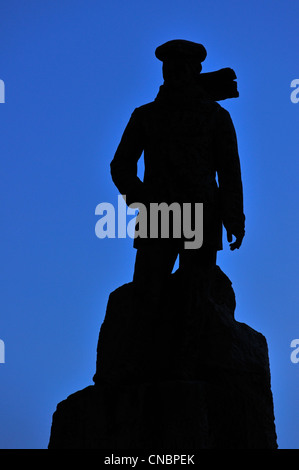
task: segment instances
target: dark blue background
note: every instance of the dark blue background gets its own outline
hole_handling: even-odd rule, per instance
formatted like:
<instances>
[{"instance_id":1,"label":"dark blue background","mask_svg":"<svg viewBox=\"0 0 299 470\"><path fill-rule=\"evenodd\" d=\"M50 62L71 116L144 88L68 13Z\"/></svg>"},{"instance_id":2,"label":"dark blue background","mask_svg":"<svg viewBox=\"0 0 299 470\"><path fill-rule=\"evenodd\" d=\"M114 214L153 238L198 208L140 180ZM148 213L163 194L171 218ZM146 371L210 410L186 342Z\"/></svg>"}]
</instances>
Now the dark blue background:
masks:
<instances>
[{"instance_id":1,"label":"dark blue background","mask_svg":"<svg viewBox=\"0 0 299 470\"><path fill-rule=\"evenodd\" d=\"M98 239L95 235L95 207L101 202L117 203L117 191L111 180L109 165L125 126L134 108L154 99L162 82L161 64L154 56L155 47L168 40L182 38L203 43L209 52L202 71L231 67L237 72L240 98L221 103L230 111L237 131L244 186L246 221L246 237L240 251L230 252L227 243L218 258L219 265L232 280L237 300L236 319L263 333L268 340L278 440L280 448L299 448L298 411L299 364L293 364L290 359L292 339L299 337L298 306L298 125L299 105L291 102L291 80L299 78L298 59L298 3L289 0L239 1L111 0L106 2L91 0L9 0L0 2L0 77L6 84L6 104L0 104L1 134L1 294L0 338L5 342L6 362L0 365L0 448L46 448L48 443L52 416L57 403L72 393L92 383L95 366L97 340L109 293L132 278L135 254L131 239Z\"/></svg>"}]
</instances>

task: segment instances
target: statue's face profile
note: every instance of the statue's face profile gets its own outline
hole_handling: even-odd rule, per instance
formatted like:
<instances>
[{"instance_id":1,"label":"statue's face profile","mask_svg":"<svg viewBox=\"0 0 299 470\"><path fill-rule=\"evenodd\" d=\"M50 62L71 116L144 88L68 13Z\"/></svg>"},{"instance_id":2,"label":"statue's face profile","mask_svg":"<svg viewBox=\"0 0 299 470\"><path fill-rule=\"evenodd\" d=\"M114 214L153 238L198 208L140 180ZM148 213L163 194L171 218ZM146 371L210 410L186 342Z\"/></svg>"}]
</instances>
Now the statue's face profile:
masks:
<instances>
[{"instance_id":1,"label":"statue's face profile","mask_svg":"<svg viewBox=\"0 0 299 470\"><path fill-rule=\"evenodd\" d=\"M201 63L197 61L184 59L180 58L173 58L163 62L162 70L163 76L165 83L173 85L181 85L189 83L193 81L200 73L202 69Z\"/></svg>"}]
</instances>

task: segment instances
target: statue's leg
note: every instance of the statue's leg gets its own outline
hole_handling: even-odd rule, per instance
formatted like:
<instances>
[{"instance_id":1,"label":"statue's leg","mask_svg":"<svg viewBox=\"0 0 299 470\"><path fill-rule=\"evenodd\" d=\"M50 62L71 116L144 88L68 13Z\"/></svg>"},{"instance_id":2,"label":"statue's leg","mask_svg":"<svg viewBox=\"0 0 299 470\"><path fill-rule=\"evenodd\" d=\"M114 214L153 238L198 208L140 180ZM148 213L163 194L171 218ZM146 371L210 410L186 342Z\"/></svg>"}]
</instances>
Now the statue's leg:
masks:
<instances>
[{"instance_id":1,"label":"statue's leg","mask_svg":"<svg viewBox=\"0 0 299 470\"><path fill-rule=\"evenodd\" d=\"M202 247L198 249L184 249L180 251L179 256L180 257L179 264L179 268L182 273L187 276L196 277L201 277L206 275L216 264L217 251L211 247Z\"/></svg>"},{"instance_id":2,"label":"statue's leg","mask_svg":"<svg viewBox=\"0 0 299 470\"><path fill-rule=\"evenodd\" d=\"M184 249L179 252L179 270L182 282L184 295L186 299L185 303L192 302L194 292L204 291L208 294L210 287L210 275L213 271L213 269L216 265L216 260L217 252L213 247L202 247L198 249Z\"/></svg>"},{"instance_id":3,"label":"statue's leg","mask_svg":"<svg viewBox=\"0 0 299 470\"><path fill-rule=\"evenodd\" d=\"M152 302L158 301L159 297L164 285L172 271L178 254L178 249L174 246L165 244L161 245L158 244L154 246L146 246L142 247L137 250L133 279L134 284L143 295Z\"/></svg>"}]
</instances>

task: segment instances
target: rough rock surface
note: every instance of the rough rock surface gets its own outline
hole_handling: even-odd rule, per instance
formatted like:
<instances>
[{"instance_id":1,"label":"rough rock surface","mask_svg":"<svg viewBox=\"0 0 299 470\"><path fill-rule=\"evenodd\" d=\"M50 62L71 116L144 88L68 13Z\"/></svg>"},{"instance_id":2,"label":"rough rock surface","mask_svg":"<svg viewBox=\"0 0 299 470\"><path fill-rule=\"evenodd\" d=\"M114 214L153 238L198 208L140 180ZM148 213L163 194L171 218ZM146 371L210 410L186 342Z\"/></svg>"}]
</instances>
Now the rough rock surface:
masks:
<instances>
[{"instance_id":1,"label":"rough rock surface","mask_svg":"<svg viewBox=\"0 0 299 470\"><path fill-rule=\"evenodd\" d=\"M125 284L110 294L105 318L100 330L97 354L97 364L94 379L95 384L73 394L59 404L53 416L49 448L96 449L151 449L166 450L189 449L277 449L267 343L265 337L248 326L234 319L235 297L230 280L217 266L207 279L184 279L179 271L171 275L158 306L154 307L150 297L137 291L133 283Z\"/></svg>"}]
</instances>

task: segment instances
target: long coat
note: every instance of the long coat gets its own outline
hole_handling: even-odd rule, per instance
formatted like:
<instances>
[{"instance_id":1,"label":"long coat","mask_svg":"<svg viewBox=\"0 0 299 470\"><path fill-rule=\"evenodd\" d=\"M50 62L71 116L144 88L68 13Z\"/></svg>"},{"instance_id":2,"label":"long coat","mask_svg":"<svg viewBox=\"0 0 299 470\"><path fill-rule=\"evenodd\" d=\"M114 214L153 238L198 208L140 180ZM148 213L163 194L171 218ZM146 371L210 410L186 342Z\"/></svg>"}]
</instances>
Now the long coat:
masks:
<instances>
[{"instance_id":1,"label":"long coat","mask_svg":"<svg viewBox=\"0 0 299 470\"><path fill-rule=\"evenodd\" d=\"M155 100L134 110L124 132L110 166L112 179L121 194L126 196L126 201L128 205L134 202L140 202L148 206L150 202L156 202L203 203L203 244L218 250L222 250L222 224L234 234L244 232L243 195L240 165L236 135L230 115L222 106L206 97L202 89L170 90L163 84ZM144 174L143 183L137 176L137 163L144 151ZM135 238L133 247L137 248L149 243L155 243L156 239L144 238Z\"/></svg>"}]
</instances>

